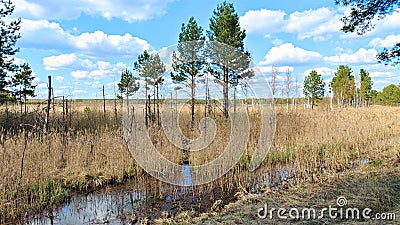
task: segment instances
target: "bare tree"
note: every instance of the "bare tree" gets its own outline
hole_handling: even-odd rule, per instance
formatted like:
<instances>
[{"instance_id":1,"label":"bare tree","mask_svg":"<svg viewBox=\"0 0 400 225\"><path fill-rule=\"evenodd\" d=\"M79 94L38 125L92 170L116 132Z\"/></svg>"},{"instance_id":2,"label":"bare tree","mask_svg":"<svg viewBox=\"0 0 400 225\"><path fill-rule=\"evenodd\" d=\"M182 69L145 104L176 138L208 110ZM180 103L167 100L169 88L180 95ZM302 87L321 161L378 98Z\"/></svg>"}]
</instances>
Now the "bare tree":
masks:
<instances>
[{"instance_id":1,"label":"bare tree","mask_svg":"<svg viewBox=\"0 0 400 225\"><path fill-rule=\"evenodd\" d=\"M296 103L297 103L296 101L298 97L299 91L298 77L296 75L296 77L293 89L294 89L294 92L292 100L292 106L295 112L296 112Z\"/></svg>"},{"instance_id":2,"label":"bare tree","mask_svg":"<svg viewBox=\"0 0 400 225\"><path fill-rule=\"evenodd\" d=\"M283 88L286 100L286 110L288 113L289 109L289 100L291 95L293 91L293 78L291 74L291 72L289 68L287 68L285 75L284 83Z\"/></svg>"},{"instance_id":3,"label":"bare tree","mask_svg":"<svg viewBox=\"0 0 400 225\"><path fill-rule=\"evenodd\" d=\"M277 91L278 87L278 83L277 82L278 80L279 70L276 66L272 66L271 71L271 73L269 79L271 87L272 95L275 99Z\"/></svg>"}]
</instances>

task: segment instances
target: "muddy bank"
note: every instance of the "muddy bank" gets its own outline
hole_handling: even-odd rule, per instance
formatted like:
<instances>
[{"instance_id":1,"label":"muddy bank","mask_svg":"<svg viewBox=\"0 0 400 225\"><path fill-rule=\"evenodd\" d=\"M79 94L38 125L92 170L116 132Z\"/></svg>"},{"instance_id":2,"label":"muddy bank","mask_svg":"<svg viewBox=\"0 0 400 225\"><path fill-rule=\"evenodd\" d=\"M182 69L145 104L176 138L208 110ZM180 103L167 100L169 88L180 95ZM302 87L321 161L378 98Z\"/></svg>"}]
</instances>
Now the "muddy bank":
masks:
<instances>
[{"instance_id":1,"label":"muddy bank","mask_svg":"<svg viewBox=\"0 0 400 225\"><path fill-rule=\"evenodd\" d=\"M396 168L375 170L366 172L361 169L353 171L347 171L335 177L325 184L317 185L305 184L286 190L269 191L259 195L249 194L245 195L239 200L233 203L226 205L220 213L203 214L199 217L193 218L187 222L197 224L400 224L400 167L394 167ZM370 218L364 218L361 214L359 219L350 215L347 219L344 212L342 218L331 218L326 212L323 218L317 219L321 214L321 210L330 206L345 210L356 208L361 210L367 208L371 208ZM275 214L268 212L265 218L260 218L258 213L261 208L265 208L266 204L269 212L272 208L278 209L283 208L287 210L294 208L300 210L299 218L293 219L286 213L287 219L278 218L275 210ZM316 209L317 215L316 219L310 218L301 218L301 209L312 208ZM337 202L339 197L343 197L347 200L345 206L339 207ZM380 220L376 218L377 213L386 218ZM264 216L264 209L260 214Z\"/></svg>"}]
</instances>

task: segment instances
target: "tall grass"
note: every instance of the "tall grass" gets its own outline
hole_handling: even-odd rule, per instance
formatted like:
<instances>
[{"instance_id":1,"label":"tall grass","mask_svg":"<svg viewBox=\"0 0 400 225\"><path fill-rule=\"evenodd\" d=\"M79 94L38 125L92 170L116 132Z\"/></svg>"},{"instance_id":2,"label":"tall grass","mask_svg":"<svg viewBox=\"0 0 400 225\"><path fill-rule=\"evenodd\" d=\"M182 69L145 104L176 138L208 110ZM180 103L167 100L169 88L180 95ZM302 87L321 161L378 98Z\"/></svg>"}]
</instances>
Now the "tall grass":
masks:
<instances>
[{"instance_id":1,"label":"tall grass","mask_svg":"<svg viewBox=\"0 0 400 225\"><path fill-rule=\"evenodd\" d=\"M107 105L108 113L104 115L101 107L82 102L73 106L68 115L63 115L60 109L51 113L50 132L46 133L43 128L43 115L40 109L27 114L20 114L16 111L3 109L0 115L1 126L0 171L0 223L26 216L35 211L51 207L66 200L72 191L84 191L110 184L123 183L129 179L146 180L156 198L163 197L162 184L149 176L136 164L122 136L120 114L116 118L111 106ZM312 110L299 109L295 112L286 113L286 109L277 110L277 129L273 144L261 167L253 175L255 180L266 174L270 177L278 170L294 171L291 178L290 186L303 182L323 182L336 173L352 168L351 163L358 162L362 159L368 159L371 164L370 168L396 165L400 144L400 108L393 107L373 106L368 108L348 109L329 111L320 109ZM217 186L224 191L231 191L241 187L249 190L254 186L249 182L248 165L259 134L259 119L255 109L250 109L251 134L247 150L237 165L226 175L210 184L195 188L199 193L209 191ZM218 112L212 116L217 121L218 131L212 145L202 151L189 154L189 161L193 166L208 162L220 154L229 139L230 125ZM166 158L177 163L184 157L184 152L171 144L158 126L154 123L149 129L153 143ZM180 120L182 132L191 138L199 135L198 125L201 117L197 116L194 129L190 128L190 110L182 110ZM195 115L204 115L199 108Z\"/></svg>"}]
</instances>

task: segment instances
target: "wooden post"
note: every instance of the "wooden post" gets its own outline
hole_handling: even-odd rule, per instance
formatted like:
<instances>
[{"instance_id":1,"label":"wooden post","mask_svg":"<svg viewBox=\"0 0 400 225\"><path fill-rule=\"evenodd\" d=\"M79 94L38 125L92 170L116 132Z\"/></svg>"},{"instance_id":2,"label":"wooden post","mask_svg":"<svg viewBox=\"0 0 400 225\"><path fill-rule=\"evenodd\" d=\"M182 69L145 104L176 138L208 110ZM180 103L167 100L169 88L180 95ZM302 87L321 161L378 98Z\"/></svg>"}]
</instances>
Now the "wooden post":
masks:
<instances>
[{"instance_id":1,"label":"wooden post","mask_svg":"<svg viewBox=\"0 0 400 225\"><path fill-rule=\"evenodd\" d=\"M55 89L51 88L52 103L53 111L54 113L55 109L55 103L54 90Z\"/></svg>"},{"instance_id":2,"label":"wooden post","mask_svg":"<svg viewBox=\"0 0 400 225\"><path fill-rule=\"evenodd\" d=\"M66 120L66 127L70 127L69 124L69 115L68 111L69 113L68 106L68 99L65 99L65 106Z\"/></svg>"},{"instance_id":3,"label":"wooden post","mask_svg":"<svg viewBox=\"0 0 400 225\"><path fill-rule=\"evenodd\" d=\"M115 86L114 84L114 125L117 125L117 96Z\"/></svg>"},{"instance_id":4,"label":"wooden post","mask_svg":"<svg viewBox=\"0 0 400 225\"><path fill-rule=\"evenodd\" d=\"M65 115L65 100L63 95L62 98L62 109L63 119Z\"/></svg>"},{"instance_id":5,"label":"wooden post","mask_svg":"<svg viewBox=\"0 0 400 225\"><path fill-rule=\"evenodd\" d=\"M48 94L47 105L46 112L45 125L45 129L46 133L48 132L49 118L50 109L51 99L52 90L51 83L51 75L49 75L48 78Z\"/></svg>"},{"instance_id":6,"label":"wooden post","mask_svg":"<svg viewBox=\"0 0 400 225\"><path fill-rule=\"evenodd\" d=\"M104 117L106 117L106 106L105 91L105 87L104 84L102 88L103 98L103 109Z\"/></svg>"}]
</instances>

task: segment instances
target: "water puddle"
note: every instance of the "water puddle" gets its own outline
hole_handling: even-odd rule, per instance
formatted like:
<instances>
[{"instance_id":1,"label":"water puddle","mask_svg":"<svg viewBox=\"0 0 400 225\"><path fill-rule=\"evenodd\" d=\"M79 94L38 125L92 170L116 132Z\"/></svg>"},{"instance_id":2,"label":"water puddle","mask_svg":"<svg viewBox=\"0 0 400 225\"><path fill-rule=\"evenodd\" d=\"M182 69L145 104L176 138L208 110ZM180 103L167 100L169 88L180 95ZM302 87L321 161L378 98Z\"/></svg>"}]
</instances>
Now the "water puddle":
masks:
<instances>
[{"instance_id":1,"label":"water puddle","mask_svg":"<svg viewBox=\"0 0 400 225\"><path fill-rule=\"evenodd\" d=\"M146 198L145 194L139 192L131 191L127 190L115 191L94 192L87 195L81 195L77 194L71 197L70 201L59 209L55 209L51 212L46 212L42 215L29 221L27 224L41 224L45 225L60 224L102 224L106 223L113 224L122 224L129 222L130 218L126 218L128 214L132 214L139 210Z\"/></svg>"},{"instance_id":2,"label":"water puddle","mask_svg":"<svg viewBox=\"0 0 400 225\"><path fill-rule=\"evenodd\" d=\"M62 206L36 216L26 223L30 225L76 224L131 224L140 223L142 219L146 218L151 219L159 218L161 212L168 212L170 216L188 210L199 210L206 211L207 203L201 208L198 196L194 191L194 187L180 187L163 184L160 192L164 193L162 198L157 197L147 189L147 190L138 191L139 183L141 183L142 189L146 186L145 182L133 182L132 183L115 187L109 187L86 195L80 194L73 195L68 202ZM189 186L192 182L189 164L184 164L184 184ZM224 198L224 194L220 191L213 191L212 198ZM207 195L203 199L207 201ZM208 201L212 203L211 197Z\"/></svg>"},{"instance_id":3,"label":"water puddle","mask_svg":"<svg viewBox=\"0 0 400 225\"><path fill-rule=\"evenodd\" d=\"M169 216L174 216L181 212L193 210L199 213L207 212L216 200L221 200L226 204L235 200L234 194L240 189L236 186L232 185L227 188L221 187L221 184L216 184L210 188L202 189L198 187L181 187L164 184L161 185L157 193L151 192L149 187L153 186L154 191L154 184L148 184L144 181L133 181L125 185L104 188L98 191L86 195L80 194L73 195L67 203L51 211L47 211L30 219L26 224L33 225L74 224L138 224L145 218L151 220L159 218L162 212L168 212ZM270 171L261 171L248 177L248 190L253 193L261 193L267 188L272 190L285 189L296 182L294 178L297 172L294 168L288 167L280 167ZM192 178L190 170L190 165L184 164L184 184L189 186L192 182ZM368 163L368 159L363 159L359 160L351 160L349 163L352 168Z\"/></svg>"}]
</instances>

